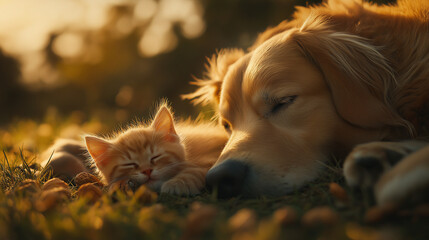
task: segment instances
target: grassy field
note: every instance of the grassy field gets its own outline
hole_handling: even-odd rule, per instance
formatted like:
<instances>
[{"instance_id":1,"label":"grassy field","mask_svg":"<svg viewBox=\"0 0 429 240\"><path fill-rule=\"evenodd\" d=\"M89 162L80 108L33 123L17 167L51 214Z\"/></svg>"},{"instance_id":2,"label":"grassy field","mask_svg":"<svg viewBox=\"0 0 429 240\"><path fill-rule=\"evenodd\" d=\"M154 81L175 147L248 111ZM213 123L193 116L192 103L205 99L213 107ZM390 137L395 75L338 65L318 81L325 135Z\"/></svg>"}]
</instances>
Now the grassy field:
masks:
<instances>
[{"instance_id":1,"label":"grassy field","mask_svg":"<svg viewBox=\"0 0 429 240\"><path fill-rule=\"evenodd\" d=\"M199 196L188 198L164 195L159 196L142 187L134 193L125 193L103 189L92 191L96 194L86 194L71 182L66 185L57 183L56 188L49 192L44 184L49 178L49 171L38 169L38 152L49 144L58 136L64 137L71 133L75 134L81 131L98 132L105 130L105 126L96 120L80 123L72 119L65 121L60 125L48 119L42 124L29 121L13 123L5 130L0 130L0 142L2 150L0 181L0 239L189 239L429 239L429 213L427 205L403 207L399 209L389 206L382 208L374 208L369 194L350 190L345 186L339 166L327 166L325 175L305 188L287 196L276 198L245 199L237 198L218 200L214 193L205 192Z\"/></svg>"}]
</instances>

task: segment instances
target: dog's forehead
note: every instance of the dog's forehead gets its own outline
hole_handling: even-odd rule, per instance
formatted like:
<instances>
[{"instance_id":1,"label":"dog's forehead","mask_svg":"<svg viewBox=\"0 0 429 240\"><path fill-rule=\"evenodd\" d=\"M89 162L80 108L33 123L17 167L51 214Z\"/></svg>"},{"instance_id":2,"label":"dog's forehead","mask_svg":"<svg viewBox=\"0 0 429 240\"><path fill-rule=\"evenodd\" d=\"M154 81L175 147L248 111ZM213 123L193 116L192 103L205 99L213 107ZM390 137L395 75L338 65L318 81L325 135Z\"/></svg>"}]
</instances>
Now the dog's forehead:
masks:
<instances>
[{"instance_id":1,"label":"dog's forehead","mask_svg":"<svg viewBox=\"0 0 429 240\"><path fill-rule=\"evenodd\" d=\"M244 74L243 79L243 88L249 95L253 95L255 90L259 90L268 87L276 87L275 82L279 80L283 81L288 80L283 77L290 75L295 71L297 62L302 56L297 49L295 42L291 41L289 38L291 31L289 31L273 37L255 49Z\"/></svg>"},{"instance_id":2,"label":"dog's forehead","mask_svg":"<svg viewBox=\"0 0 429 240\"><path fill-rule=\"evenodd\" d=\"M225 76L224 80L222 84L222 89L220 95L220 99L219 108L221 115L228 115L232 112L237 113L241 111L240 105L242 101L243 95L242 90L243 76L246 69L252 53L248 53L248 54L244 56L229 67L228 71Z\"/></svg>"}]
</instances>

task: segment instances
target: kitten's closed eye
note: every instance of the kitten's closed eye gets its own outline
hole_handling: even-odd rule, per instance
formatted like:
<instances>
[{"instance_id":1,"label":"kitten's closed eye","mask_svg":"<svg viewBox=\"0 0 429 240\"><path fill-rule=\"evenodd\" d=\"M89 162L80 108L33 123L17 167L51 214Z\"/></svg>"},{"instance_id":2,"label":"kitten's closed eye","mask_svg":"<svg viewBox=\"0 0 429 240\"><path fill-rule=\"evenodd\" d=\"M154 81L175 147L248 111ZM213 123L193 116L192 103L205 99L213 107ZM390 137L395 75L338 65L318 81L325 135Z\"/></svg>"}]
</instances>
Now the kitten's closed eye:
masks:
<instances>
[{"instance_id":1,"label":"kitten's closed eye","mask_svg":"<svg viewBox=\"0 0 429 240\"><path fill-rule=\"evenodd\" d=\"M140 166L139 165L135 163L126 163L128 164L123 164L123 166L127 167L129 167L127 166L132 167L136 169Z\"/></svg>"},{"instance_id":2,"label":"kitten's closed eye","mask_svg":"<svg viewBox=\"0 0 429 240\"><path fill-rule=\"evenodd\" d=\"M158 154L156 155L152 157L151 156L150 162L151 164L155 164L157 160L161 157L161 154Z\"/></svg>"}]
</instances>

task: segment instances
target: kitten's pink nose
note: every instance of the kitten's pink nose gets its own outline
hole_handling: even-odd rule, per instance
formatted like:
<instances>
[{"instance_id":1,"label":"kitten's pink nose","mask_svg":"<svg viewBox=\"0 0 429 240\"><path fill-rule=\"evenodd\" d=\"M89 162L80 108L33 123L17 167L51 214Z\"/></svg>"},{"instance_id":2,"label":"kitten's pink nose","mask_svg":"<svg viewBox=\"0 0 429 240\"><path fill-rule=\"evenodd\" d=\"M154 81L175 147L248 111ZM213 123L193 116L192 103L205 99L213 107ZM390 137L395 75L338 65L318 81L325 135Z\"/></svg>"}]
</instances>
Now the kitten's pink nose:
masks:
<instances>
[{"instance_id":1,"label":"kitten's pink nose","mask_svg":"<svg viewBox=\"0 0 429 240\"><path fill-rule=\"evenodd\" d=\"M153 170L151 169L145 169L147 170L143 170L142 173L148 176L149 178Z\"/></svg>"}]
</instances>

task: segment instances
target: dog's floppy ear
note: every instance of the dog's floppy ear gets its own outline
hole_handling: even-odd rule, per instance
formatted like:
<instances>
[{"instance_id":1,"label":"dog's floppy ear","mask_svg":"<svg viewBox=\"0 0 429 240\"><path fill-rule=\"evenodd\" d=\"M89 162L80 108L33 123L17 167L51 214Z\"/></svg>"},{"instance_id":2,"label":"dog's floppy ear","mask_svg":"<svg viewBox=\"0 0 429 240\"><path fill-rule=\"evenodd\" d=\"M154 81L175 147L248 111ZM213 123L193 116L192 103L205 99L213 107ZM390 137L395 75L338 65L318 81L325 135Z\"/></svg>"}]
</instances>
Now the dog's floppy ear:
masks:
<instances>
[{"instance_id":1,"label":"dog's floppy ear","mask_svg":"<svg viewBox=\"0 0 429 240\"><path fill-rule=\"evenodd\" d=\"M189 99L195 104L201 104L206 105L210 103L215 103L216 105L219 103L219 99L220 91L224 76L228 70L229 66L235 62L244 55L243 50L239 49L224 49L215 54L211 57L206 65L206 70L204 78L200 79L194 78L196 80L190 83L199 87L195 92L188 94L182 96L183 99Z\"/></svg>"},{"instance_id":2,"label":"dog's floppy ear","mask_svg":"<svg viewBox=\"0 0 429 240\"><path fill-rule=\"evenodd\" d=\"M366 128L380 128L386 126L403 126L410 129L408 122L401 118L391 106L389 94L396 84L395 74L384 57L380 52L378 48L371 44L367 39L347 33L330 30L328 25L321 19L310 19L302 27L291 35L292 39L298 44L300 50L308 60L312 62L320 69L331 92L337 111L342 118L348 122L354 125Z\"/></svg>"}]
</instances>

